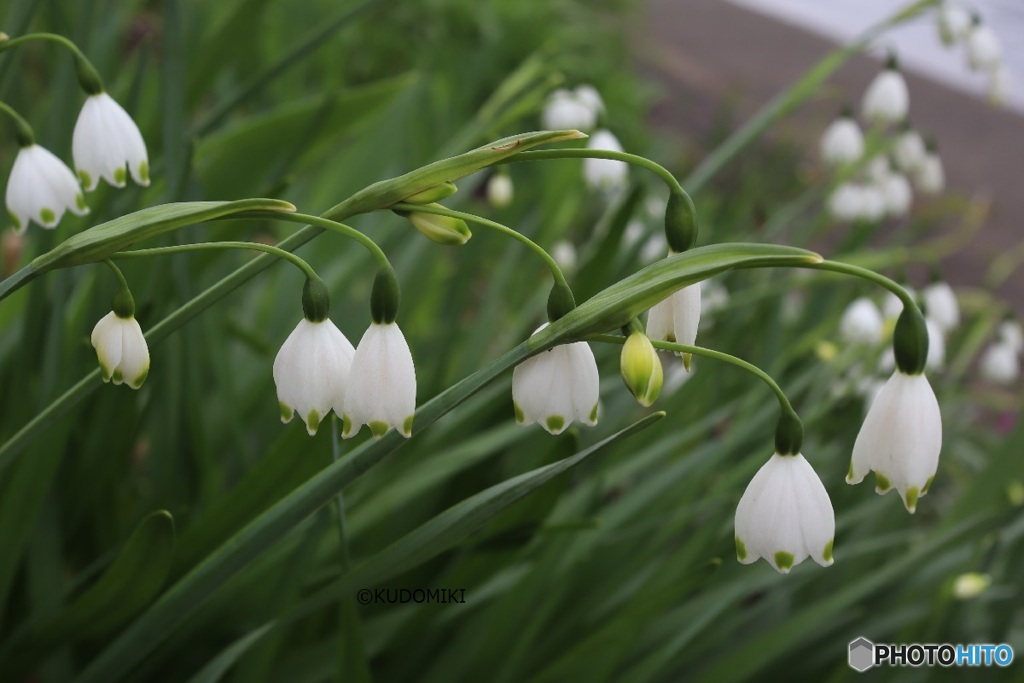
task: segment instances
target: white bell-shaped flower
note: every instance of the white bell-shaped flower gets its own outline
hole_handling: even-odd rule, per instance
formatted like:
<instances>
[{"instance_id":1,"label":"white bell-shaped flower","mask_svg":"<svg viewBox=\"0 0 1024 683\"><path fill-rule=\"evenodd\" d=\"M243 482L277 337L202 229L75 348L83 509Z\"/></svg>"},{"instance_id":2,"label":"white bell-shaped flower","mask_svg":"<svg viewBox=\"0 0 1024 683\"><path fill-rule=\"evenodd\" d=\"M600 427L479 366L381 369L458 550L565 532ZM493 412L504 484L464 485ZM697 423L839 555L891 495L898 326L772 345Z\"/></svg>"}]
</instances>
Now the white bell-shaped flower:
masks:
<instances>
[{"instance_id":1,"label":"white bell-shaped flower","mask_svg":"<svg viewBox=\"0 0 1024 683\"><path fill-rule=\"evenodd\" d=\"M682 288L660 302L650 309L646 328L647 336L653 341L665 341L688 345L695 345L701 316L702 298L702 284L698 282ZM684 353L683 358L685 364L689 370L689 358Z\"/></svg>"},{"instance_id":2,"label":"white bell-shaped flower","mask_svg":"<svg viewBox=\"0 0 1024 683\"><path fill-rule=\"evenodd\" d=\"M872 404L855 442L847 482L853 484L860 483L869 471L876 472L876 491L882 494L894 487L898 491L908 511L914 513L919 497L927 493L937 469L942 440L942 427L940 409L934 393L924 374L909 375L897 370L889 379Z\"/></svg>"},{"instance_id":3,"label":"white bell-shaped flower","mask_svg":"<svg viewBox=\"0 0 1024 683\"><path fill-rule=\"evenodd\" d=\"M869 85L864 94L862 102L862 113L865 119L875 123L888 124L896 123L906 118L909 108L909 94L906 82L902 74L898 69L889 67L881 71Z\"/></svg>"},{"instance_id":4,"label":"white bell-shaped flower","mask_svg":"<svg viewBox=\"0 0 1024 683\"><path fill-rule=\"evenodd\" d=\"M551 348L525 360L513 369L512 391L516 422L524 426L537 422L552 435L560 434L575 420L590 426L597 423L600 392L598 368L593 352L587 342L574 342ZM545 322L534 334L547 327Z\"/></svg>"},{"instance_id":5,"label":"white bell-shaped flower","mask_svg":"<svg viewBox=\"0 0 1024 683\"><path fill-rule=\"evenodd\" d=\"M889 216L899 217L907 215L911 206L913 194L910 183L906 176L897 172L890 172L880 185L885 198L886 212Z\"/></svg>"},{"instance_id":6,"label":"white bell-shaped flower","mask_svg":"<svg viewBox=\"0 0 1024 683\"><path fill-rule=\"evenodd\" d=\"M45 228L55 228L67 210L79 215L89 214L89 209L84 200L81 188L72 171L54 154L37 144L31 144L20 149L15 159L6 187L6 205L17 231L24 232L32 221Z\"/></svg>"},{"instance_id":7,"label":"white bell-shaped flower","mask_svg":"<svg viewBox=\"0 0 1024 683\"><path fill-rule=\"evenodd\" d=\"M872 182L864 185L862 188L861 201L862 199L860 219L871 222L876 222L882 220L885 216L887 212L887 201L883 187L879 183Z\"/></svg>"},{"instance_id":8,"label":"white bell-shaped flower","mask_svg":"<svg viewBox=\"0 0 1024 683\"><path fill-rule=\"evenodd\" d=\"M997 332L998 339L1012 347L1018 353L1024 351L1024 330L1018 320L1014 319L1009 319L1003 321L1000 325Z\"/></svg>"},{"instance_id":9,"label":"white bell-shaped flower","mask_svg":"<svg viewBox=\"0 0 1024 683\"><path fill-rule=\"evenodd\" d=\"M943 2L939 10L938 17L938 26L940 38L945 45L950 45L964 38L970 30L972 22L971 16L967 9L955 2Z\"/></svg>"},{"instance_id":10,"label":"white bell-shaped flower","mask_svg":"<svg viewBox=\"0 0 1024 683\"><path fill-rule=\"evenodd\" d=\"M947 282L941 281L936 281L923 288L921 292L921 296L928 319L934 322L943 333L947 334L954 330L960 323L960 313L956 294Z\"/></svg>"},{"instance_id":11,"label":"white bell-shaped flower","mask_svg":"<svg viewBox=\"0 0 1024 683\"><path fill-rule=\"evenodd\" d=\"M858 220L863 216L864 198L863 188L859 183L846 182L837 186L830 195L827 201L827 208L831 216L839 221L850 222Z\"/></svg>"},{"instance_id":12,"label":"white bell-shaped flower","mask_svg":"<svg viewBox=\"0 0 1024 683\"><path fill-rule=\"evenodd\" d=\"M409 346L398 325L393 323L371 323L355 350L344 400L342 437L347 438L354 436L364 423L369 426L374 436L382 437L390 426L396 428L405 437L411 437L416 403L416 379L414 363Z\"/></svg>"},{"instance_id":13,"label":"white bell-shaped flower","mask_svg":"<svg viewBox=\"0 0 1024 683\"><path fill-rule=\"evenodd\" d=\"M873 183L880 183L886 179L891 171L890 163L887 157L881 154L878 154L871 158L867 164L865 169L867 178Z\"/></svg>"},{"instance_id":14,"label":"white bell-shaped flower","mask_svg":"<svg viewBox=\"0 0 1024 683\"><path fill-rule=\"evenodd\" d=\"M575 93L564 89L560 89L551 93L542 112L542 125L547 130L578 130L586 132L594 128L597 121L597 115L588 102L581 98Z\"/></svg>"},{"instance_id":15,"label":"white bell-shaped flower","mask_svg":"<svg viewBox=\"0 0 1024 683\"><path fill-rule=\"evenodd\" d=\"M133 389L139 389L148 375L150 362L148 346L140 326L134 316L122 317L111 311L96 324L91 335L91 342L96 351L101 370L103 381L118 384L125 383Z\"/></svg>"},{"instance_id":16,"label":"white bell-shaped flower","mask_svg":"<svg viewBox=\"0 0 1024 683\"><path fill-rule=\"evenodd\" d=\"M914 176L915 182L919 190L927 194L938 194L945 188L945 178L944 169L940 158L937 153L933 151L929 151L923 159Z\"/></svg>"},{"instance_id":17,"label":"white bell-shaped flower","mask_svg":"<svg viewBox=\"0 0 1024 683\"><path fill-rule=\"evenodd\" d=\"M625 162L609 159L585 158L583 162L584 177L589 187L596 190L605 191L613 191L621 189L628 183L629 165ZM623 148L615 135L606 130L598 130L587 140L587 148L617 152L622 152Z\"/></svg>"},{"instance_id":18,"label":"white bell-shaped flower","mask_svg":"<svg viewBox=\"0 0 1024 683\"><path fill-rule=\"evenodd\" d=\"M514 191L512 179L507 173L496 173L490 177L486 188L488 201L496 208L502 208L510 204L513 198Z\"/></svg>"},{"instance_id":19,"label":"white bell-shaped flower","mask_svg":"<svg viewBox=\"0 0 1024 683\"><path fill-rule=\"evenodd\" d=\"M853 163L860 158L864 150L864 140L862 132L857 123L849 116L842 116L832 122L823 133L820 144L820 151L823 162L830 165L841 165Z\"/></svg>"},{"instance_id":20,"label":"white bell-shaped flower","mask_svg":"<svg viewBox=\"0 0 1024 683\"><path fill-rule=\"evenodd\" d=\"M991 70L997 68L1002 64L1003 52L1001 41L995 33L988 25L979 23L971 27L966 40L966 54L969 67L974 70Z\"/></svg>"},{"instance_id":21,"label":"white bell-shaped flower","mask_svg":"<svg viewBox=\"0 0 1024 683\"><path fill-rule=\"evenodd\" d=\"M898 134L893 144L893 157L899 169L906 173L915 172L925 159L926 153L926 147L923 139L918 131L909 128Z\"/></svg>"},{"instance_id":22,"label":"white bell-shaped flower","mask_svg":"<svg viewBox=\"0 0 1024 683\"><path fill-rule=\"evenodd\" d=\"M1020 375L1020 364L1017 350L1011 345L1002 340L989 346L981 356L979 367L982 377L987 381L1002 385L1010 385L1017 381Z\"/></svg>"},{"instance_id":23,"label":"white bell-shaped flower","mask_svg":"<svg viewBox=\"0 0 1024 683\"><path fill-rule=\"evenodd\" d=\"M745 565L762 558L783 575L809 557L822 566L830 566L833 562L833 544L835 532L834 511L826 489L812 467L801 454L783 456L776 453L757 472L745 490L738 504L735 517L735 540L738 560Z\"/></svg>"},{"instance_id":24,"label":"white bell-shaped flower","mask_svg":"<svg viewBox=\"0 0 1024 683\"><path fill-rule=\"evenodd\" d=\"M603 99L595 87L588 84L584 84L575 88L574 93L577 99L585 104L593 112L596 117L605 111L605 107Z\"/></svg>"},{"instance_id":25,"label":"white bell-shaped flower","mask_svg":"<svg viewBox=\"0 0 1024 683\"><path fill-rule=\"evenodd\" d=\"M283 343L274 361L273 372L283 422L289 422L296 412L304 422L310 435L315 435L320 424L332 409L340 415L355 348L329 318L317 323L303 318Z\"/></svg>"},{"instance_id":26,"label":"white bell-shaped flower","mask_svg":"<svg viewBox=\"0 0 1024 683\"><path fill-rule=\"evenodd\" d=\"M87 191L93 191L101 177L114 187L124 187L129 173L138 185L146 186L150 184L148 160L146 145L137 125L127 112L106 92L87 97L75 125L72 141L72 149L75 166L83 187Z\"/></svg>"},{"instance_id":27,"label":"white bell-shaped flower","mask_svg":"<svg viewBox=\"0 0 1024 683\"><path fill-rule=\"evenodd\" d=\"M881 312L876 304L869 298L863 297L857 299L850 303L844 312L840 321L840 334L848 344L865 344L870 345L879 343L882 339L884 323Z\"/></svg>"}]
</instances>

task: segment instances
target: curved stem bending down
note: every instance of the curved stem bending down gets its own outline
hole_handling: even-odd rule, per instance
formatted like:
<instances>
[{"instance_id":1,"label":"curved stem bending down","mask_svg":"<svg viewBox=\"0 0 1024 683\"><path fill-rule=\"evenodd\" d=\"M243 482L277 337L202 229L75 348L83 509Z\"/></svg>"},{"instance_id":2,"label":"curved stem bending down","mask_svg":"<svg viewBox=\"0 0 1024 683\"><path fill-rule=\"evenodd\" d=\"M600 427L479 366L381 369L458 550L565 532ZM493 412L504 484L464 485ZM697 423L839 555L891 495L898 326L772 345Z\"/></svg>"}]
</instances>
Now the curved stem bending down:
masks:
<instances>
[{"instance_id":1,"label":"curved stem bending down","mask_svg":"<svg viewBox=\"0 0 1024 683\"><path fill-rule=\"evenodd\" d=\"M200 251L228 249L239 249L260 251L274 255L295 265L310 279L320 280L314 269L303 259L292 253L274 246L255 242L233 241L218 241L142 249L118 252L113 255L112 259L125 259ZM107 260L108 264L120 275L115 266Z\"/></svg>"},{"instance_id":2,"label":"curved stem bending down","mask_svg":"<svg viewBox=\"0 0 1024 683\"><path fill-rule=\"evenodd\" d=\"M801 264L799 267L832 272L854 276L877 284L887 289L899 298L905 307L909 309L919 309L914 297L900 284L889 278L873 271L859 266L830 260L824 260L817 263Z\"/></svg>"}]
</instances>

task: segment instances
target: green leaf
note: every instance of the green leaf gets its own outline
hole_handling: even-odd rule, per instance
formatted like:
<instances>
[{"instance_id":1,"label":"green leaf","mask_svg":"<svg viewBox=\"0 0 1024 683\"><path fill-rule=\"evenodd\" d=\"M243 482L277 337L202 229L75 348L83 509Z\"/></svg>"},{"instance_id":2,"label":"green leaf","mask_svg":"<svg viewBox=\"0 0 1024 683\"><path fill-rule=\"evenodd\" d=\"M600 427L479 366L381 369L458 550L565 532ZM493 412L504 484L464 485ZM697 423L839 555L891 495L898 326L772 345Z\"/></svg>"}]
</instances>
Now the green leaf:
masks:
<instances>
[{"instance_id":1,"label":"green leaf","mask_svg":"<svg viewBox=\"0 0 1024 683\"><path fill-rule=\"evenodd\" d=\"M186 226L247 211L293 212L296 208L288 202L272 199L248 199L232 202L215 201L170 203L148 208L122 216L74 235L30 263L31 271L37 275L52 269L100 261L137 242Z\"/></svg>"},{"instance_id":2,"label":"green leaf","mask_svg":"<svg viewBox=\"0 0 1024 683\"><path fill-rule=\"evenodd\" d=\"M275 623L271 622L251 631L243 637L239 638L226 648L210 661L190 679L188 683L215 683L221 679L240 657L244 654L272 628Z\"/></svg>"}]
</instances>

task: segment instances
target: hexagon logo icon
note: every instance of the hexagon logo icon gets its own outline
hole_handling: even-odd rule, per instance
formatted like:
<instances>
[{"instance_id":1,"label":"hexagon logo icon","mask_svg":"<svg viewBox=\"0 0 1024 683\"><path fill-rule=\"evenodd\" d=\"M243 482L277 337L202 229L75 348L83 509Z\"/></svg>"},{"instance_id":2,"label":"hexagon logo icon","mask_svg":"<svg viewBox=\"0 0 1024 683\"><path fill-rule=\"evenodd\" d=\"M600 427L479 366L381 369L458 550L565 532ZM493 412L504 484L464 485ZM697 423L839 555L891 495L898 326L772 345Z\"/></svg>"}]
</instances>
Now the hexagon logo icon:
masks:
<instances>
[{"instance_id":1,"label":"hexagon logo icon","mask_svg":"<svg viewBox=\"0 0 1024 683\"><path fill-rule=\"evenodd\" d=\"M849 643L849 653L848 658L849 666L859 672L863 672L870 668L874 665L874 644L870 641L863 637L858 637L857 639Z\"/></svg>"}]
</instances>

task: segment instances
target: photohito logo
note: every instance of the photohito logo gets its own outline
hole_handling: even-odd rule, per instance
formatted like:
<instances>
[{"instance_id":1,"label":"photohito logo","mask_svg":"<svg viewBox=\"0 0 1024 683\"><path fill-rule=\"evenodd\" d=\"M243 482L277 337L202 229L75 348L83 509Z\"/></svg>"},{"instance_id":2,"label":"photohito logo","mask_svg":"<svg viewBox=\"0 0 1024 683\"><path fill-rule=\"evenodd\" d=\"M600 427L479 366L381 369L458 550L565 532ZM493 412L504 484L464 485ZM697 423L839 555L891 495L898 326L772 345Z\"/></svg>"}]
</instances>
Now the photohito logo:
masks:
<instances>
[{"instance_id":1,"label":"photohito logo","mask_svg":"<svg viewBox=\"0 0 1024 683\"><path fill-rule=\"evenodd\" d=\"M1007 667L1012 663L1014 656L1013 648L1006 644L876 644L863 637L859 637L849 643L848 658L849 666L859 672L863 672L875 666L941 666L945 667L960 666L990 666Z\"/></svg>"}]
</instances>

